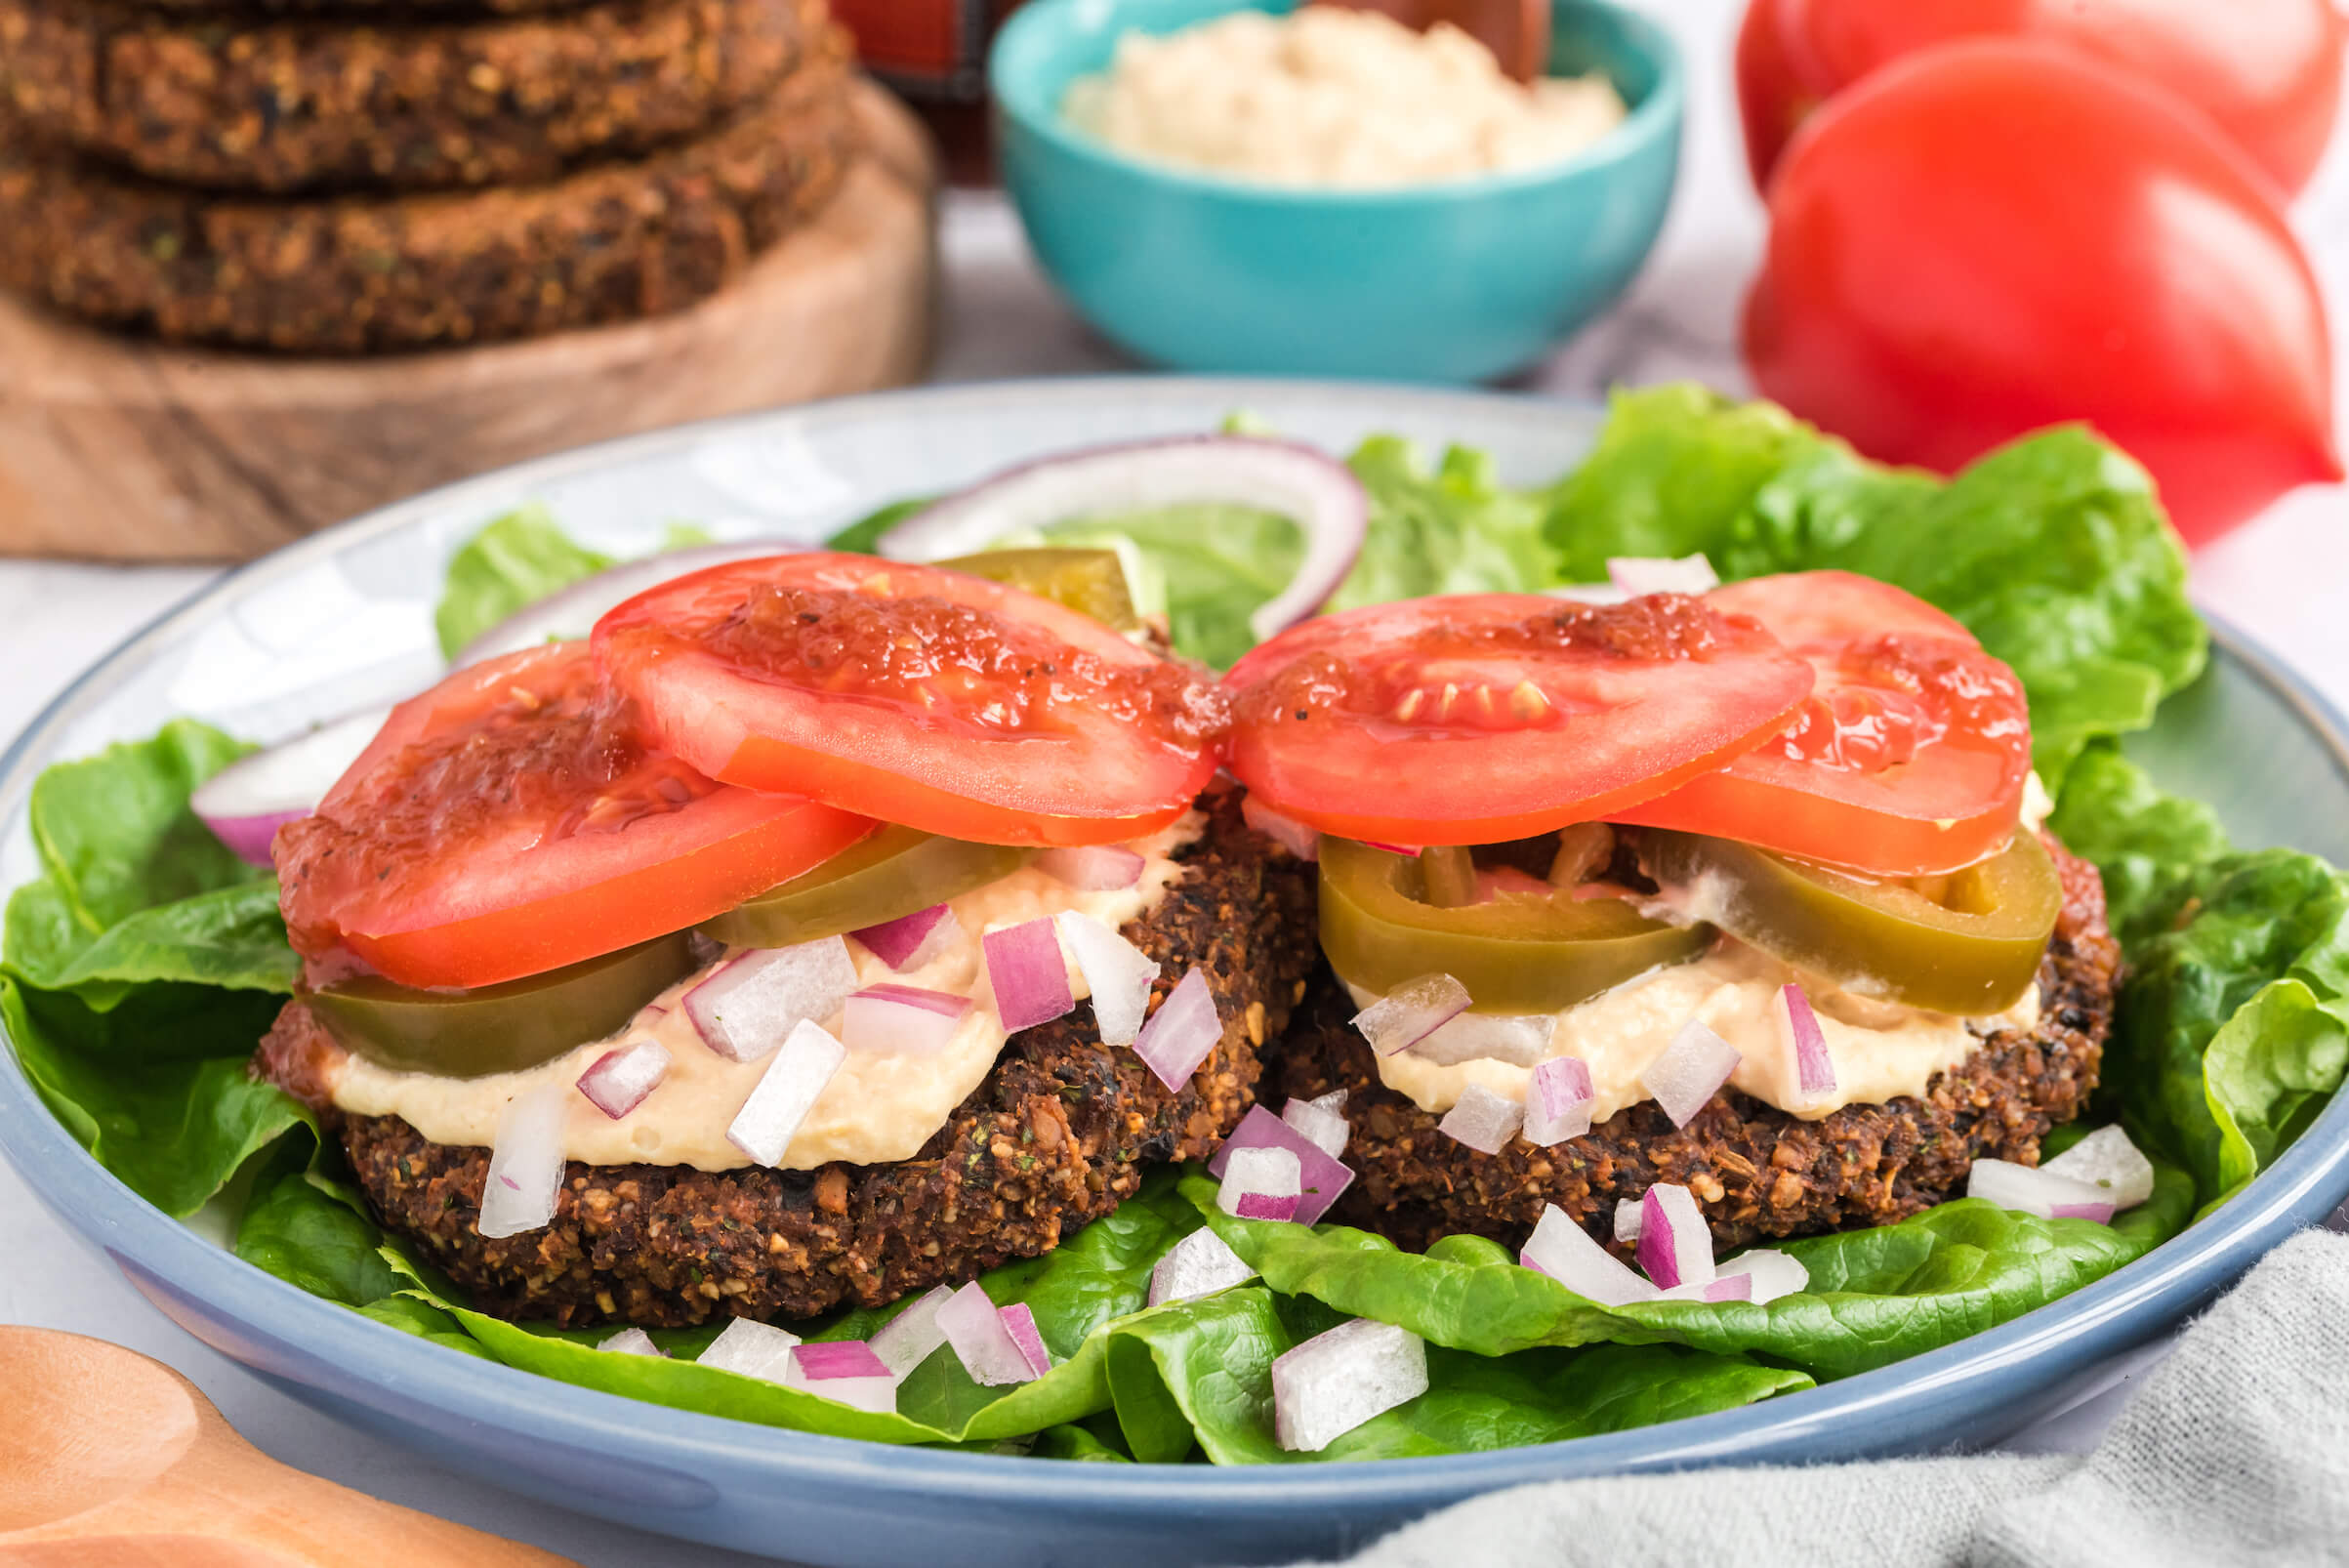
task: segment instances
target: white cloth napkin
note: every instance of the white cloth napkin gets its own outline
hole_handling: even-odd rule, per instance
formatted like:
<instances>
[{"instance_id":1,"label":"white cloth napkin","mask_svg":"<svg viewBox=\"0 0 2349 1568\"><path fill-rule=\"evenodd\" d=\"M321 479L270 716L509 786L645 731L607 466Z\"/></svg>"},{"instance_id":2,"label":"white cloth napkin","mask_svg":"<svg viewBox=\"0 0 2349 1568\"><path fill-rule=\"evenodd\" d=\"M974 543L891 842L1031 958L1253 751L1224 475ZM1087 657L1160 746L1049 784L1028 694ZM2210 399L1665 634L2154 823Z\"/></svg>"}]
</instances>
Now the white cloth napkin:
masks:
<instances>
[{"instance_id":1,"label":"white cloth napkin","mask_svg":"<svg viewBox=\"0 0 2349 1568\"><path fill-rule=\"evenodd\" d=\"M1802 1467L1717 1468L1650 1476L1590 1479L1519 1488L1464 1503L1399 1531L1349 1560L1354 1568L1668 1568L1713 1563L1758 1568L2274 1568L2349 1563L2349 1237L2312 1231L2285 1243L2189 1330L2089 1455L2041 1458L1967 1457Z\"/></svg>"}]
</instances>

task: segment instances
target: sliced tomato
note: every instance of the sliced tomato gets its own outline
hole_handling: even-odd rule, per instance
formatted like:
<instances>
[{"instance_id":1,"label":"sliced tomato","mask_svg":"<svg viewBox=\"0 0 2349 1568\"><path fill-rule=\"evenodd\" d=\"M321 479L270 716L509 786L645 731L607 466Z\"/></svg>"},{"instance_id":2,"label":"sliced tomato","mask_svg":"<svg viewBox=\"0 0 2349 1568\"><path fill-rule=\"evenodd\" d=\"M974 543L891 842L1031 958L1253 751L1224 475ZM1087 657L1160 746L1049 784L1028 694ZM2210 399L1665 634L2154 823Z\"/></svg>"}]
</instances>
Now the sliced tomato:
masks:
<instances>
[{"instance_id":1,"label":"sliced tomato","mask_svg":"<svg viewBox=\"0 0 2349 1568\"><path fill-rule=\"evenodd\" d=\"M537 648L469 668L395 709L380 734L309 817L280 830L275 846L283 910L294 944L307 958L331 964L348 954L404 986L474 988L542 972L694 925L818 864L872 831L871 820L799 798L724 786L641 743L627 705L600 681L586 643Z\"/></svg>"},{"instance_id":2,"label":"sliced tomato","mask_svg":"<svg viewBox=\"0 0 2349 1568\"><path fill-rule=\"evenodd\" d=\"M1792 724L1765 744L1667 795L1615 814L1616 821L1701 833L1884 875L1930 875L1971 864L2003 847L2015 831L2031 761L2031 735L2025 695L2011 669L1983 650L1961 624L1896 587L1841 572L1809 572L1730 584L1708 596L1717 608L1757 620L1814 665L1817 682Z\"/></svg>"},{"instance_id":3,"label":"sliced tomato","mask_svg":"<svg viewBox=\"0 0 2349 1568\"><path fill-rule=\"evenodd\" d=\"M1779 729L1811 688L1812 670L1754 623L1686 596L1658 595L1599 607L1517 594L1427 598L1359 609L1303 623L1251 652L1226 677L1234 697L1233 771L1264 805L1329 833L1359 840L1424 845L1485 844L1524 837L1630 806L1720 766Z\"/></svg>"},{"instance_id":4,"label":"sliced tomato","mask_svg":"<svg viewBox=\"0 0 2349 1568\"><path fill-rule=\"evenodd\" d=\"M612 681L639 700L660 745L718 779L762 790L794 792L889 821L965 840L1014 845L1074 845L1124 840L1164 827L1188 809L1218 764L1224 712L1218 691L1199 675L1138 646L1094 619L1010 586L947 570L848 555L810 553L713 567L660 586L613 609L594 630L596 653Z\"/></svg>"}]
</instances>

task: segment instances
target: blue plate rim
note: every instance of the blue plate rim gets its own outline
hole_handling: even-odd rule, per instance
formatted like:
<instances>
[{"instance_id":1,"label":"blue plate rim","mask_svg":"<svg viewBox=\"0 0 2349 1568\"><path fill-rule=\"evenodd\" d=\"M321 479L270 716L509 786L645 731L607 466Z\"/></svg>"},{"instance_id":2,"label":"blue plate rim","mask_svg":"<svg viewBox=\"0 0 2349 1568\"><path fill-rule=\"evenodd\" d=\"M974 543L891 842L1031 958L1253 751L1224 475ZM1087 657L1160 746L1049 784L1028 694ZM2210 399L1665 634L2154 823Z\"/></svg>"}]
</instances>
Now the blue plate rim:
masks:
<instances>
[{"instance_id":1,"label":"blue plate rim","mask_svg":"<svg viewBox=\"0 0 2349 1568\"><path fill-rule=\"evenodd\" d=\"M149 1205L95 1161L49 1112L10 1050L0 1076L0 1147L34 1193L85 1240L257 1333L336 1364L362 1385L482 1426L657 1457L689 1472L700 1460L795 1475L866 1480L885 1459L895 1485L944 1501L997 1497L1012 1482L1025 1503L1087 1506L1214 1506L1269 1512L1376 1495L1390 1507L1434 1505L1466 1493L1569 1476L1732 1461L1800 1432L1851 1428L1956 1384L2096 1341L2107 1354L2147 1339L2238 1275L2291 1231L2321 1220L2349 1194L2349 1095L2338 1096L2293 1145L2217 1216L2102 1280L2007 1324L1868 1373L1739 1409L1618 1432L1493 1453L1318 1466L1095 1465L873 1443L767 1427L627 1399L446 1350L278 1280ZM1404 386L1281 378L1094 377L907 390L707 420L566 451L425 492L328 529L225 573L135 631L74 679L0 753L0 793L12 793L32 750L70 706L136 650L248 577L287 569L466 499L627 462L638 454L813 412L1006 399L1145 397L1156 388L1175 400L1277 392L1377 406L1483 404L1489 413L1534 414L1557 401ZM2206 610L2215 649L2278 695L2349 776L2349 717L2254 639Z\"/></svg>"}]
</instances>

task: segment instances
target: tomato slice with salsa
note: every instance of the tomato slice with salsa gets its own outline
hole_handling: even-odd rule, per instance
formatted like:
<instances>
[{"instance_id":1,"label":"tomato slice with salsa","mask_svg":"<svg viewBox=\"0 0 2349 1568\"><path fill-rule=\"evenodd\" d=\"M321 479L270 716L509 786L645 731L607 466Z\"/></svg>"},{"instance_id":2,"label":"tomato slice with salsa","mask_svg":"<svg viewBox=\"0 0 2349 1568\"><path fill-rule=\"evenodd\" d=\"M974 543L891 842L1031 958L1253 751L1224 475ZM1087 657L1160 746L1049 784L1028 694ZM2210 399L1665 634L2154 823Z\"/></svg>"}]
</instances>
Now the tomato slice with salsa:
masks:
<instances>
[{"instance_id":1,"label":"tomato slice with salsa","mask_svg":"<svg viewBox=\"0 0 2349 1568\"><path fill-rule=\"evenodd\" d=\"M728 787L643 744L629 704L600 680L588 645L577 642L528 650L464 670L394 710L382 731L309 817L281 828L274 845L283 911L295 948L330 973L352 958L403 986L472 988L537 974L695 925L817 865L873 831L871 820L804 799Z\"/></svg>"},{"instance_id":2,"label":"tomato slice with salsa","mask_svg":"<svg viewBox=\"0 0 2349 1568\"><path fill-rule=\"evenodd\" d=\"M1818 681L1793 722L1762 746L1667 795L1614 814L1615 820L1730 839L1816 861L1892 876L1938 874L1969 865L2004 847L2016 829L2031 760L2031 729L2023 689L2010 668L1984 651L1961 624L1896 587L1847 573L1821 571L1753 579L1725 586L1707 596L1718 609L1755 619L1814 665Z\"/></svg>"},{"instance_id":3,"label":"tomato slice with salsa","mask_svg":"<svg viewBox=\"0 0 2349 1568\"><path fill-rule=\"evenodd\" d=\"M1235 704L1231 769L1265 805L1341 838L1421 845L1471 845L1509 841L1617 811L1718 767L1778 730L1811 689L1813 670L1753 622L1684 595L1654 595L1612 605L1589 605L1520 594L1429 598L1363 608L1305 622L1250 652L1226 677Z\"/></svg>"},{"instance_id":4,"label":"tomato slice with salsa","mask_svg":"<svg viewBox=\"0 0 2349 1568\"><path fill-rule=\"evenodd\" d=\"M1224 711L1219 691L1199 674L1149 651L1090 617L1015 588L955 571L841 554L812 553L716 566L654 588L609 612L594 631L594 648L611 680L639 701L660 745L720 780L761 790L792 792L917 829L965 840L1028 846L1117 842L1159 829L1186 812L1218 764Z\"/></svg>"}]
</instances>

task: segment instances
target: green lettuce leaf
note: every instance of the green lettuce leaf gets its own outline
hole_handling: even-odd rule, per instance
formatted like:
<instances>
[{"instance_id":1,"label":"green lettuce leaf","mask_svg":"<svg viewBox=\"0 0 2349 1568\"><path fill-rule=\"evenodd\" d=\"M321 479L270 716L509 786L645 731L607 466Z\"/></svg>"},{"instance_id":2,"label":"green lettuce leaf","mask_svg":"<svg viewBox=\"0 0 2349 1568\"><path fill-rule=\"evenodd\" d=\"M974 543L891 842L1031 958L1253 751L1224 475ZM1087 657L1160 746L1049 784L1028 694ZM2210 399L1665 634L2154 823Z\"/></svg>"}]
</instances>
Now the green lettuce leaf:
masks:
<instances>
[{"instance_id":1,"label":"green lettuce leaf","mask_svg":"<svg viewBox=\"0 0 2349 1568\"><path fill-rule=\"evenodd\" d=\"M1502 486L1488 455L1468 448L1451 447L1431 471L1414 444L1392 436L1373 436L1348 461L1369 493L1370 528L1357 563L1331 602L1335 610L1425 595L1538 590L1559 582L1559 555L1546 536L1547 508L1542 496Z\"/></svg>"},{"instance_id":2,"label":"green lettuce leaf","mask_svg":"<svg viewBox=\"0 0 2349 1568\"><path fill-rule=\"evenodd\" d=\"M442 655L451 659L477 637L523 608L567 586L612 566L613 558L577 544L565 535L543 506L533 503L498 517L478 532L452 556L434 623Z\"/></svg>"},{"instance_id":3,"label":"green lettuce leaf","mask_svg":"<svg viewBox=\"0 0 2349 1568\"><path fill-rule=\"evenodd\" d=\"M2068 776L2049 827L2071 850L2100 867L2113 929L2128 942L2152 933L2148 926L2163 919L2164 906L2175 908L2174 890L2182 880L2227 851L2230 844L2210 807L2162 792L2143 771L2108 746L2084 752Z\"/></svg>"}]
</instances>

